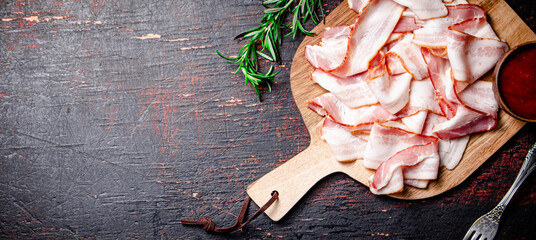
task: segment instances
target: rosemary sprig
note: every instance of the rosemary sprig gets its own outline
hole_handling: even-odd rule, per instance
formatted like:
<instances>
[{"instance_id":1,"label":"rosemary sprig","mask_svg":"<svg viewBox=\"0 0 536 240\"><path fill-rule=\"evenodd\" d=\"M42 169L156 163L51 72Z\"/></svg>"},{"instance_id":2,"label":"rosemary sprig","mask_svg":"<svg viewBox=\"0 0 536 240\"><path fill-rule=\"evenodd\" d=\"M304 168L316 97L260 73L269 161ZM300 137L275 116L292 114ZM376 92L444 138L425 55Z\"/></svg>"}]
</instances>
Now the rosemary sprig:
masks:
<instances>
[{"instance_id":1,"label":"rosemary sprig","mask_svg":"<svg viewBox=\"0 0 536 240\"><path fill-rule=\"evenodd\" d=\"M322 5L322 0L266 0L261 3L266 8L264 11L265 15L261 20L260 26L244 32L234 38L249 38L249 42L240 48L238 55L235 57L227 57L217 51L218 55L225 59L231 64L238 64L238 67L234 74L242 72L245 78L245 84L250 83L254 88L261 102L261 94L259 90L259 85L266 85L270 92L274 77L281 71L279 70L274 72L274 65L270 66L266 73L262 73L259 69L258 56L272 62L280 62L280 57L278 47L282 42L282 31L289 31L285 36L292 36L294 39L299 33L307 35L313 35L313 33L304 29L303 24L310 19L317 25L320 19L316 11L320 11L324 20L324 15ZM287 24L284 23L288 13L292 14L291 22Z\"/></svg>"}]
</instances>

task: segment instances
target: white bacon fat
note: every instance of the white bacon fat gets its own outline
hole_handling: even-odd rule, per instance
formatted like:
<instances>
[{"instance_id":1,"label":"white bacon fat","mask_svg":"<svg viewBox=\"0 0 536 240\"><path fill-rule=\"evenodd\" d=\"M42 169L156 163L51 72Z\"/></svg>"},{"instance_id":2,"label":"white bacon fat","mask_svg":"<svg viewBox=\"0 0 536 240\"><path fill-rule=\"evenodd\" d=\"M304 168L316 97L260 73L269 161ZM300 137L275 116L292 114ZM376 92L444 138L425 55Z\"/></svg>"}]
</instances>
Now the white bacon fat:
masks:
<instances>
[{"instance_id":1,"label":"white bacon fat","mask_svg":"<svg viewBox=\"0 0 536 240\"><path fill-rule=\"evenodd\" d=\"M353 26L348 41L348 50L343 63L338 67L332 71L335 75L342 76L351 76L366 71L369 67L369 62L376 56L378 52L387 41L402 15L404 8L391 0L372 0L358 18L356 22Z\"/></svg>"},{"instance_id":2,"label":"white bacon fat","mask_svg":"<svg viewBox=\"0 0 536 240\"><path fill-rule=\"evenodd\" d=\"M324 32L322 38L322 42L318 45L314 45L306 46L305 51L305 55L310 64L316 68L322 69L326 71L332 70L341 65L345 58L347 52L348 46L348 38L350 34L350 26L337 26L339 27L327 28Z\"/></svg>"},{"instance_id":3,"label":"white bacon fat","mask_svg":"<svg viewBox=\"0 0 536 240\"><path fill-rule=\"evenodd\" d=\"M335 156L338 161L342 162L346 162L355 160L359 159L363 159L363 155L365 151L366 146L369 135L364 133L352 134L349 129L335 122L329 118L325 118L322 130L322 138L327 142Z\"/></svg>"},{"instance_id":4,"label":"white bacon fat","mask_svg":"<svg viewBox=\"0 0 536 240\"><path fill-rule=\"evenodd\" d=\"M371 191L375 194L390 194L404 190L405 185L426 189L429 182L437 178L440 166L453 170L461 159L472 133L491 130L496 126L498 106L489 82L478 80L492 68L496 62L508 49L508 45L497 36L487 21L485 12L481 7L469 4L464 0L349 0L348 5L359 15L353 25L328 28L324 33L320 44L306 47L305 56L315 69L310 78L329 92L307 102L310 109L325 117L321 136L328 144L336 159L341 162L363 160L364 167L377 170L369 179Z\"/></svg>"}]
</instances>

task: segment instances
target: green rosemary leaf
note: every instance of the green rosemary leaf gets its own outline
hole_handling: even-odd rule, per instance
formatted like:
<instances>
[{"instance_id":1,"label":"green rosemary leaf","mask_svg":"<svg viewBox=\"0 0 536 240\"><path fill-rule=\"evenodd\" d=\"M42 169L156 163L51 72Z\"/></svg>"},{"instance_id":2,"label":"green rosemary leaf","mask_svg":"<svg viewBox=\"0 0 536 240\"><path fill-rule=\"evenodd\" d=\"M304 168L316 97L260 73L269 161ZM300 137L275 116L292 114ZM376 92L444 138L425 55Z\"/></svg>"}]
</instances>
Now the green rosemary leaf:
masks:
<instances>
[{"instance_id":1,"label":"green rosemary leaf","mask_svg":"<svg viewBox=\"0 0 536 240\"><path fill-rule=\"evenodd\" d=\"M280 2L280 0L266 0L262 2L264 3L262 4L269 5L267 4L272 4L278 2Z\"/></svg>"},{"instance_id":2,"label":"green rosemary leaf","mask_svg":"<svg viewBox=\"0 0 536 240\"><path fill-rule=\"evenodd\" d=\"M224 56L221 52L218 51L220 50L216 50L217 54L221 57L229 61L234 61L239 59L239 57L233 58Z\"/></svg>"},{"instance_id":3,"label":"green rosemary leaf","mask_svg":"<svg viewBox=\"0 0 536 240\"><path fill-rule=\"evenodd\" d=\"M268 8L263 11L266 13L275 13L279 12L285 8Z\"/></svg>"},{"instance_id":4,"label":"green rosemary leaf","mask_svg":"<svg viewBox=\"0 0 536 240\"><path fill-rule=\"evenodd\" d=\"M305 12L305 6L307 2L308 1L301 0L299 4L301 13L304 14Z\"/></svg>"},{"instance_id":5,"label":"green rosemary leaf","mask_svg":"<svg viewBox=\"0 0 536 240\"><path fill-rule=\"evenodd\" d=\"M257 54L261 56L267 60L270 61L274 62L276 60L271 57L263 53L264 52L257 51Z\"/></svg>"},{"instance_id":6,"label":"green rosemary leaf","mask_svg":"<svg viewBox=\"0 0 536 240\"><path fill-rule=\"evenodd\" d=\"M239 38L245 38L250 37L261 32L261 29L257 28L253 29L252 29L242 33L238 35L234 38L235 40Z\"/></svg>"}]
</instances>

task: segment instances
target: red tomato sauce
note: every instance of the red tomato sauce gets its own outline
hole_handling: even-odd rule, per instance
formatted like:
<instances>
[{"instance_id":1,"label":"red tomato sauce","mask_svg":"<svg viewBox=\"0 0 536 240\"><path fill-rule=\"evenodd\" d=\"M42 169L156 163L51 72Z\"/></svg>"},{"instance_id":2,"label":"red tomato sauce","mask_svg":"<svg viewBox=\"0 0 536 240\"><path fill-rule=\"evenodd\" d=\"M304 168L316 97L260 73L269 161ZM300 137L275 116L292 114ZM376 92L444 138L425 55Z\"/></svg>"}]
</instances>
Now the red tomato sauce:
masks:
<instances>
[{"instance_id":1,"label":"red tomato sauce","mask_svg":"<svg viewBox=\"0 0 536 240\"><path fill-rule=\"evenodd\" d=\"M529 119L536 119L536 44L530 44L521 47L517 53L513 53L507 57L506 61L502 65L499 75L499 90L506 105L516 114L521 117Z\"/></svg>"}]
</instances>

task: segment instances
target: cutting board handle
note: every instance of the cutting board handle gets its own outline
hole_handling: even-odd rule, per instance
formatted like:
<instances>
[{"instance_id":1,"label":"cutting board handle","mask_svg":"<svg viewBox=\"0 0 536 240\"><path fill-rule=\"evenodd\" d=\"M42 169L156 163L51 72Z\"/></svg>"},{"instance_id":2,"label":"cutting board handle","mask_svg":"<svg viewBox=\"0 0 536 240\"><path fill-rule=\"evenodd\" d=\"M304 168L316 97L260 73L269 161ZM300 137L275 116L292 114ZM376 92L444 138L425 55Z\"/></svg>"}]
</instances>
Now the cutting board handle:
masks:
<instances>
[{"instance_id":1,"label":"cutting board handle","mask_svg":"<svg viewBox=\"0 0 536 240\"><path fill-rule=\"evenodd\" d=\"M262 206L269 200L273 191L279 192L279 197L265 212L273 221L278 221L320 180L329 174L344 170L339 167L344 164L338 162L334 159L327 160L326 158L333 158L329 148L323 141L318 141L312 143L308 148L262 177L248 186L247 193L257 205Z\"/></svg>"}]
</instances>

